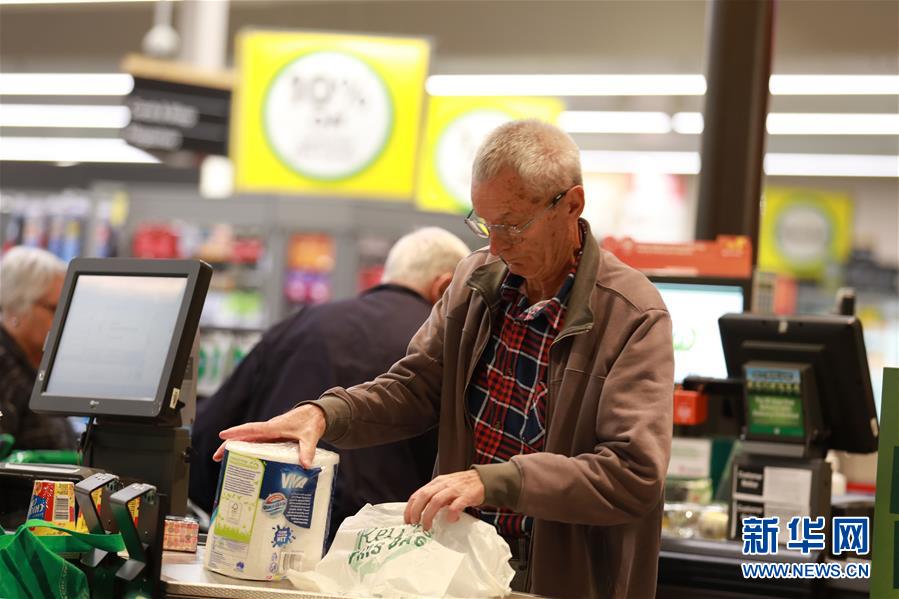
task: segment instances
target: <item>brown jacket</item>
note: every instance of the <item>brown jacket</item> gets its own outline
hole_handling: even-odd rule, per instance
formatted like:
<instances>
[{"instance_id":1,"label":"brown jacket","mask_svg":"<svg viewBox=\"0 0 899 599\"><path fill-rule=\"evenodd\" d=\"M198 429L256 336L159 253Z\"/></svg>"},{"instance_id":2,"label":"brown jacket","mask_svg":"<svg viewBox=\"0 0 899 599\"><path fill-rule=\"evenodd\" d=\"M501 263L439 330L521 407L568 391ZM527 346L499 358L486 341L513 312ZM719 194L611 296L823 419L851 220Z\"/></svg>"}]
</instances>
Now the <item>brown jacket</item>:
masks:
<instances>
[{"instance_id":1,"label":"brown jacket","mask_svg":"<svg viewBox=\"0 0 899 599\"><path fill-rule=\"evenodd\" d=\"M672 434L673 354L670 317L656 289L641 275L598 246L589 234L570 297L565 322L550 351L545 452L514 457L509 463L477 466L486 490L486 504L506 507L534 517L529 591L555 597L596 597L649 598L655 595L664 482ZM359 447L412 437L439 423L438 472L442 474L469 469L473 462L472 426L466 408L466 391L475 367L490 337L492 319L499 304L499 291L507 267L483 248L462 261L448 290L410 344L407 355L376 380L350 389L331 389L316 402L326 411L327 429L324 439L340 447Z\"/></svg>"}]
</instances>

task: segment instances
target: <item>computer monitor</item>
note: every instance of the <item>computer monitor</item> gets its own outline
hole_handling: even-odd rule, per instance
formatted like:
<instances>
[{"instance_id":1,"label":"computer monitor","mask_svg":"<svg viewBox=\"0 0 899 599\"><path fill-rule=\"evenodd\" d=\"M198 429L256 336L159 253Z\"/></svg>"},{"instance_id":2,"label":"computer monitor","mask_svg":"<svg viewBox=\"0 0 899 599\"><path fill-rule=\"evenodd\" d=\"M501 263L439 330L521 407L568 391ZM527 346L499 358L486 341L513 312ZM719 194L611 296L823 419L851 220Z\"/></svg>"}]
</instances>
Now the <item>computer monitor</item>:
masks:
<instances>
[{"instance_id":1,"label":"computer monitor","mask_svg":"<svg viewBox=\"0 0 899 599\"><path fill-rule=\"evenodd\" d=\"M760 405L760 414L754 414L750 405L746 408L747 440L772 441L775 436L788 442L793 437L815 434L811 442L823 450L834 449L867 454L876 450L879 430L861 323L853 316L817 316L805 315L784 317L748 314L728 314L721 317L719 324L728 374L732 378L744 378L744 366L751 363L760 365L759 378L752 372L747 373L761 385L771 385L773 399L766 405ZM802 399L793 390L798 381L793 374L798 372L809 372L810 383L801 395ZM819 419L821 423L805 422L808 416ZM821 430L812 432L810 425L820 426ZM812 392L807 398L805 391Z\"/></svg>"},{"instance_id":2,"label":"computer monitor","mask_svg":"<svg viewBox=\"0 0 899 599\"><path fill-rule=\"evenodd\" d=\"M182 387L212 271L210 265L194 260L160 260L77 258L70 263L29 406L36 412L107 417L134 420L162 420L177 414Z\"/></svg>"},{"instance_id":3,"label":"computer monitor","mask_svg":"<svg viewBox=\"0 0 899 599\"><path fill-rule=\"evenodd\" d=\"M722 379L728 377L718 327L718 318L726 313L741 312L749 306L748 284L742 280L680 278L651 276L651 280L659 291L672 318L675 362L675 383L682 383L687 376L694 376Z\"/></svg>"}]
</instances>

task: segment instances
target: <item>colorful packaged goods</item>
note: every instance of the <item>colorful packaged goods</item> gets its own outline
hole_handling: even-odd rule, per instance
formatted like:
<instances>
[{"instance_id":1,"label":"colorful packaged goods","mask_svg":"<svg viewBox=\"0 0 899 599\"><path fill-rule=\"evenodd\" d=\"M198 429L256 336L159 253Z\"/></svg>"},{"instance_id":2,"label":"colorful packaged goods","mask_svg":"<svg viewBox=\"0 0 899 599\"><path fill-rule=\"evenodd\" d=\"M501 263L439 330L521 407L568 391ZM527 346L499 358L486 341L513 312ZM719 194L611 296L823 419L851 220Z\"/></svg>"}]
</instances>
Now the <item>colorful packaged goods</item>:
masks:
<instances>
[{"instance_id":1,"label":"colorful packaged goods","mask_svg":"<svg viewBox=\"0 0 899 599\"><path fill-rule=\"evenodd\" d=\"M199 532L199 525L197 521L191 518L172 516L166 516L165 523L163 549L169 551L196 552L197 548Z\"/></svg>"},{"instance_id":2,"label":"colorful packaged goods","mask_svg":"<svg viewBox=\"0 0 899 599\"><path fill-rule=\"evenodd\" d=\"M71 529L75 529L75 496L74 483L43 480L36 480L34 484L28 512L28 519L38 519ZM65 534L64 532L43 528L33 529L34 534L48 536Z\"/></svg>"}]
</instances>

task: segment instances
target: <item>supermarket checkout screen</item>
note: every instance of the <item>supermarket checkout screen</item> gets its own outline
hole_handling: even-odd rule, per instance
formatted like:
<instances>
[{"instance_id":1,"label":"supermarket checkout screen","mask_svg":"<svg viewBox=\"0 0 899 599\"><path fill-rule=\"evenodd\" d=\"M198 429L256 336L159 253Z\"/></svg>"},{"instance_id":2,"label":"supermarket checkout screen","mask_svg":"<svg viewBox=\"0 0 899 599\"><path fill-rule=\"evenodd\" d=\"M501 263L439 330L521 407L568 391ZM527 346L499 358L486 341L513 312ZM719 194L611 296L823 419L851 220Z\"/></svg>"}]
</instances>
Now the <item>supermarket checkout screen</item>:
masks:
<instances>
[{"instance_id":1,"label":"supermarket checkout screen","mask_svg":"<svg viewBox=\"0 0 899 599\"><path fill-rule=\"evenodd\" d=\"M727 313L742 313L744 304L743 289L739 286L706 284L655 282L672 318L675 365L675 382L680 383L688 375L716 378L727 378L727 372L718 324L719 317Z\"/></svg>"},{"instance_id":2,"label":"supermarket checkout screen","mask_svg":"<svg viewBox=\"0 0 899 599\"><path fill-rule=\"evenodd\" d=\"M53 363L50 369L46 392L55 395L74 397L130 399L151 401L155 398L188 282L185 276L127 276L102 275L79 275L76 280Z\"/></svg>"}]
</instances>

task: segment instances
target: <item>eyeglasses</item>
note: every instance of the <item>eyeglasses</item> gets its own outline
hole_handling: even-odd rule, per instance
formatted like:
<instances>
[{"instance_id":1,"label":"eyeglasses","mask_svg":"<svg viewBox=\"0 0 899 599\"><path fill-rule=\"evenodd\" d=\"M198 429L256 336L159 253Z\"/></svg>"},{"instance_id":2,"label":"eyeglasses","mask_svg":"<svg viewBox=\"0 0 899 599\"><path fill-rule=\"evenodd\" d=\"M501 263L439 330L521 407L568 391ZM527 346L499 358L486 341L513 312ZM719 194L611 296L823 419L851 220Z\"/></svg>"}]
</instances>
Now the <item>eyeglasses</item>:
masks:
<instances>
[{"instance_id":1,"label":"eyeglasses","mask_svg":"<svg viewBox=\"0 0 899 599\"><path fill-rule=\"evenodd\" d=\"M572 186L553 197L548 205L527 222L521 225L517 225L489 224L475 214L473 209L464 220L472 232L477 236L481 238L488 238L493 234L504 235L510 237L519 237L537 220L547 212L556 206L574 186Z\"/></svg>"}]
</instances>

